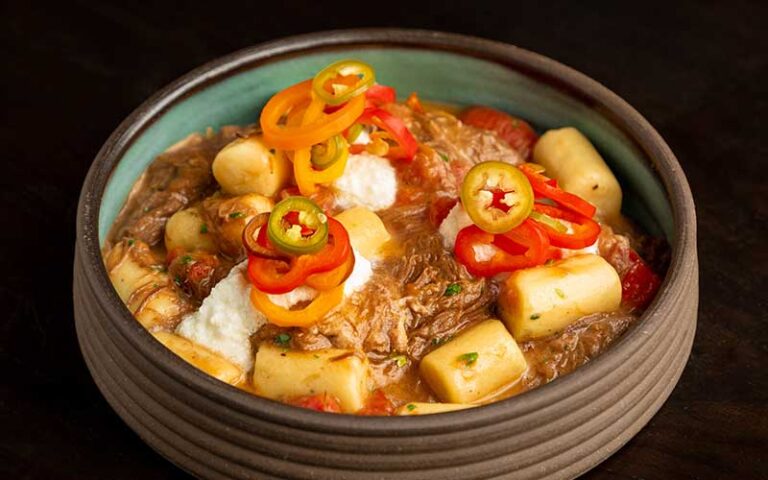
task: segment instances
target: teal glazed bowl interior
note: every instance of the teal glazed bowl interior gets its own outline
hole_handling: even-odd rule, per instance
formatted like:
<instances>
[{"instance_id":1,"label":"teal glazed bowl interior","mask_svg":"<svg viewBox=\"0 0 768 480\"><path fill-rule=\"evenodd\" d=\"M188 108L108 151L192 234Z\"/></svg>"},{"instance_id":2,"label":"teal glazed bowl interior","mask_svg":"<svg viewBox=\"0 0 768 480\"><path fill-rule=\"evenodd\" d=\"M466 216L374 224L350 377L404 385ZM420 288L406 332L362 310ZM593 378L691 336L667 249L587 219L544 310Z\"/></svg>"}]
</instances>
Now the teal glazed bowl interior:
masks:
<instances>
[{"instance_id":1,"label":"teal glazed bowl interior","mask_svg":"<svg viewBox=\"0 0 768 480\"><path fill-rule=\"evenodd\" d=\"M117 413L155 450L185 470L201 478L310 478L327 479L390 478L574 478L608 457L642 428L665 401L677 381L690 353L696 322L698 287L694 208L688 185L674 156L659 135L632 107L595 81L552 60L512 46L469 37L434 32L386 29L327 32L286 39L237 52L193 71L149 99L118 127L99 153L84 184L80 202L74 277L75 316L82 351L97 385ZM564 378L510 399L476 409L419 417L369 418L304 411L248 394L206 376L165 350L132 318L111 287L100 258L100 247L135 181L158 154L192 132L229 125L256 123L262 106L278 90L312 76L325 65L342 58L357 58L375 66L378 82L395 87L402 98L415 90L425 99L458 105L485 104L528 119L539 131L564 126L578 127L594 144L620 179L625 195L624 212L652 234L666 237L672 248L672 261L661 291L640 321L605 353Z\"/></svg>"}]
</instances>

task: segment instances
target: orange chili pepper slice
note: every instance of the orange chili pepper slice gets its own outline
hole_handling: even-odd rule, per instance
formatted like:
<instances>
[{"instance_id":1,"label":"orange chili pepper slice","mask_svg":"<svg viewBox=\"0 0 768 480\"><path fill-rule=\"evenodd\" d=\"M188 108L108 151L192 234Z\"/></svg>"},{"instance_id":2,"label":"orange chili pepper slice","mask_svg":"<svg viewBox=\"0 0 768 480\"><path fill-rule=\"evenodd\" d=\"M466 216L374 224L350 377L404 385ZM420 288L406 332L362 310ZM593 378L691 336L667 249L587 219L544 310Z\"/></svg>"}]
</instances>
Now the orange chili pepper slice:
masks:
<instances>
[{"instance_id":1,"label":"orange chili pepper slice","mask_svg":"<svg viewBox=\"0 0 768 480\"><path fill-rule=\"evenodd\" d=\"M312 95L312 80L306 80L283 90L272 97L267 103L261 113L260 124L263 131L265 141L271 146L279 149L290 150L298 150L310 147L342 132L354 123L357 118L362 114L366 98L362 95L355 96L339 109L329 114L323 113L324 103ZM300 108L309 98L313 99L304 115L304 120L301 125L281 125L281 120L294 109ZM313 107L320 109L316 114L312 114Z\"/></svg>"},{"instance_id":2,"label":"orange chili pepper slice","mask_svg":"<svg viewBox=\"0 0 768 480\"><path fill-rule=\"evenodd\" d=\"M262 313L267 318L269 322L282 327L308 327L318 322L329 312L343 300L343 295L344 285L342 284L332 289L319 292L318 296L314 298L310 304L303 309L291 310L284 308L273 303L266 294L253 287L250 294L250 299L254 307Z\"/></svg>"}]
</instances>

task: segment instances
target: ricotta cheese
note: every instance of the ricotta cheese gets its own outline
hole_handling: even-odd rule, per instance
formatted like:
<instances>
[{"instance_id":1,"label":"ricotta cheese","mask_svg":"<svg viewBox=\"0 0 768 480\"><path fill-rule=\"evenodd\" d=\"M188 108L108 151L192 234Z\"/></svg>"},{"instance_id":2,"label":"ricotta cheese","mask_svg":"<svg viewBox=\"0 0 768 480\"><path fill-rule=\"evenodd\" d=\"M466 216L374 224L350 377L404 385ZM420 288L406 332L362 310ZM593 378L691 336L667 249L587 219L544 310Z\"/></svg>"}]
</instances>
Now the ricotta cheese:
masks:
<instances>
[{"instance_id":1,"label":"ricotta cheese","mask_svg":"<svg viewBox=\"0 0 768 480\"><path fill-rule=\"evenodd\" d=\"M251 285L246 277L247 261L239 264L232 269L227 277L216 285L197 311L185 316L177 328L176 333L216 352L239 366L246 372L252 370L254 358L249 337L267 322L266 318L252 306L250 299ZM355 266L344 286L344 296L348 297L363 287L369 280L373 272L371 262L354 250ZM289 292L282 294L270 294L269 299L274 303L285 308L290 308L300 302L312 300L319 293L314 288L301 286Z\"/></svg>"},{"instance_id":2,"label":"ricotta cheese","mask_svg":"<svg viewBox=\"0 0 768 480\"><path fill-rule=\"evenodd\" d=\"M439 230L443 240L443 244L446 249L450 251L454 250L455 241L459 231L473 223L460 202L453 207L440 225Z\"/></svg>"},{"instance_id":3,"label":"ricotta cheese","mask_svg":"<svg viewBox=\"0 0 768 480\"><path fill-rule=\"evenodd\" d=\"M391 206L395 202L397 190L397 183L396 172L388 159L366 153L350 155L343 175L332 184L336 190L336 203L342 210L358 206L364 206L374 211L385 209Z\"/></svg>"},{"instance_id":4,"label":"ricotta cheese","mask_svg":"<svg viewBox=\"0 0 768 480\"><path fill-rule=\"evenodd\" d=\"M245 273L247 262L243 262L232 269L227 277L216 285L197 311L185 316L177 328L176 333L216 352L238 365L246 372L252 369L253 357L250 340L251 335L266 323L266 318L251 305L250 298L250 285Z\"/></svg>"}]
</instances>

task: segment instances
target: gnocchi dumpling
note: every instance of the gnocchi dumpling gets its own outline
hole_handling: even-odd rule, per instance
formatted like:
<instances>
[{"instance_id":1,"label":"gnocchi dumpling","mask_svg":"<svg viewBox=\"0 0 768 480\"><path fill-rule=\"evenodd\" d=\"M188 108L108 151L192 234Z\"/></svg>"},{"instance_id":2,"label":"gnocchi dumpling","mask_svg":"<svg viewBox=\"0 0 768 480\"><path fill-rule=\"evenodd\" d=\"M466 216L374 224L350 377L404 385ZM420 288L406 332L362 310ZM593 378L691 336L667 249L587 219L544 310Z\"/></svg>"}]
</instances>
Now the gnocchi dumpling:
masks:
<instances>
[{"instance_id":1,"label":"gnocchi dumpling","mask_svg":"<svg viewBox=\"0 0 768 480\"><path fill-rule=\"evenodd\" d=\"M214 176L224 192L233 195L240 195L254 193L266 196L273 196L277 194L287 181L291 172L291 165L281 152L276 151L265 145L260 136L253 135L245 138L239 138L230 143L221 150L214 159L212 170Z\"/></svg>"}]
</instances>

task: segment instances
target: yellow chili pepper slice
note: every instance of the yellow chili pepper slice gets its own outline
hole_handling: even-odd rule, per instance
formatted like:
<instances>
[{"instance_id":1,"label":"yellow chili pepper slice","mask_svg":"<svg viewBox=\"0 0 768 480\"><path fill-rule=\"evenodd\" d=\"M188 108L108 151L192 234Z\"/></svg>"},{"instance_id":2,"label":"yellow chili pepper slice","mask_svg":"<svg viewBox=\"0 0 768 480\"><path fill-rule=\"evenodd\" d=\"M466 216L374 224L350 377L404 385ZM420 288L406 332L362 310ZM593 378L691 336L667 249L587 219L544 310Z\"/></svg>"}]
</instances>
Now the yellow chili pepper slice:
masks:
<instances>
[{"instance_id":1,"label":"yellow chili pepper slice","mask_svg":"<svg viewBox=\"0 0 768 480\"><path fill-rule=\"evenodd\" d=\"M302 195L309 195L317 191L317 184L326 183L330 183L343 175L348 159L348 151L340 158L330 166L322 170L314 170L311 159L311 148L303 148L296 151L293 158L294 170L294 176L298 187ZM323 102L314 96L312 102L308 107L303 120L304 125L312 123L318 116L322 115L322 110L324 106Z\"/></svg>"},{"instance_id":2,"label":"yellow chili pepper slice","mask_svg":"<svg viewBox=\"0 0 768 480\"><path fill-rule=\"evenodd\" d=\"M267 294L255 288L251 288L250 299L254 307L262 313L267 318L269 322L282 327L308 327L318 322L337 305L343 300L344 283L334 288L320 292L309 305L302 309L294 310L290 310L274 304L269 298Z\"/></svg>"},{"instance_id":3,"label":"yellow chili pepper slice","mask_svg":"<svg viewBox=\"0 0 768 480\"><path fill-rule=\"evenodd\" d=\"M267 103L261 113L260 122L266 143L275 148L286 150L297 150L310 147L342 132L354 123L357 118L362 114L365 104L365 99L363 95L355 96L339 109L329 114L324 113L325 102L312 95L312 80L307 80L290 87L274 95ZM293 110L301 108L311 97L312 101L304 114L304 121L298 126L289 121L286 125L281 123ZM308 117L313 120L307 122Z\"/></svg>"}]
</instances>

